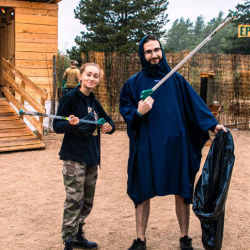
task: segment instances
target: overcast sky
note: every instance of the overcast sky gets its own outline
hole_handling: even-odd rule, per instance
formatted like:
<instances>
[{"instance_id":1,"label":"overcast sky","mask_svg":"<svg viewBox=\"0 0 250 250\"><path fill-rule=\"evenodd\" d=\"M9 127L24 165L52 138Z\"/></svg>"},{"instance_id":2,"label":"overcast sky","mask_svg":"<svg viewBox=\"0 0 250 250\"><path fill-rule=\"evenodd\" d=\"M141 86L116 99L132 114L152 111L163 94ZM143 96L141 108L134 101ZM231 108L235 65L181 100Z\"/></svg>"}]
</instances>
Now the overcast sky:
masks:
<instances>
[{"instance_id":1,"label":"overcast sky","mask_svg":"<svg viewBox=\"0 0 250 250\"><path fill-rule=\"evenodd\" d=\"M234 10L238 3L244 3L244 0L169 0L168 10L167 10L169 22L166 26L166 30L167 29L171 28L173 22L178 18L184 17L185 21L188 17L194 23L198 15L202 14L205 19L206 23L210 21L214 17L218 16L219 11L223 11L225 13L224 16L229 13L229 9ZM59 4L59 50L64 51L68 48L69 50L72 46L76 45L74 41L75 37L80 34L81 31L84 30L84 26L80 22L79 20L74 18L74 9L78 4L79 0L62 0Z\"/></svg>"}]
</instances>

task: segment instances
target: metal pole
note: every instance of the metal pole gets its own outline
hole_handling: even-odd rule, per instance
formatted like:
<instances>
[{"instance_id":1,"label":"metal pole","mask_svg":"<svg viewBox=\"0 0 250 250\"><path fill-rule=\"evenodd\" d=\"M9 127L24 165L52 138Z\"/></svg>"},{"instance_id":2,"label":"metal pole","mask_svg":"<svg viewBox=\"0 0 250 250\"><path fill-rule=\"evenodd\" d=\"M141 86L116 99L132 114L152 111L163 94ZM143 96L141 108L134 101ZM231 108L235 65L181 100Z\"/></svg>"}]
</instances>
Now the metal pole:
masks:
<instances>
[{"instance_id":1,"label":"metal pole","mask_svg":"<svg viewBox=\"0 0 250 250\"><path fill-rule=\"evenodd\" d=\"M51 113L54 114L55 112L55 106L56 90L56 57L57 56L53 55L53 98L52 103L53 101L52 106Z\"/></svg>"}]
</instances>

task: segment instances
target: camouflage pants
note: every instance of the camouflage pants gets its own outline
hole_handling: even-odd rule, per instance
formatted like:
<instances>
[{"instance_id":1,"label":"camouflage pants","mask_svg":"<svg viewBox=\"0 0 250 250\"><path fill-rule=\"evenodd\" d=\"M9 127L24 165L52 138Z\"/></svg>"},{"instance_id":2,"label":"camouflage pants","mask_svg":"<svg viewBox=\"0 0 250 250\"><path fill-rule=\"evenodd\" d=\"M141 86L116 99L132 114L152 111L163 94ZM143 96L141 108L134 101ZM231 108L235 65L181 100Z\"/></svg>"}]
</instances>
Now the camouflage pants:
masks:
<instances>
[{"instance_id":1,"label":"camouflage pants","mask_svg":"<svg viewBox=\"0 0 250 250\"><path fill-rule=\"evenodd\" d=\"M77 233L79 226L85 224L84 220L90 213L93 206L95 190L96 182L98 174L97 171L97 166L93 166L68 160L63 162L63 166L62 171L64 180L64 184L66 192L66 199L64 205L64 210L62 228L62 237L64 241L70 241Z\"/></svg>"}]
</instances>

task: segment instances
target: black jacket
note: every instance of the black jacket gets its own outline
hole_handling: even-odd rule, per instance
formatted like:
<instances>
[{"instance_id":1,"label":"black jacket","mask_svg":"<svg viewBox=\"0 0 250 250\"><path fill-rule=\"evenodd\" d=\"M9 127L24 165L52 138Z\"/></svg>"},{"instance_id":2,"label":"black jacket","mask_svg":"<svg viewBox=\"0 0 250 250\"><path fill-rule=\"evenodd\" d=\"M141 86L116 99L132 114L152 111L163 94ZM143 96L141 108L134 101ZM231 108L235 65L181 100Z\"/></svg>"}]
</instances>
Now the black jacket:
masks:
<instances>
[{"instance_id":1,"label":"black jacket","mask_svg":"<svg viewBox=\"0 0 250 250\"><path fill-rule=\"evenodd\" d=\"M98 135L96 136L92 135L92 136L86 138L82 138L77 136L72 133L73 127L68 121L62 120L54 119L53 124L54 131L57 133L65 133L63 140L60 152L59 151L60 159L65 160L70 160L82 163L83 162L90 165L100 165L100 132L98 128ZM67 116L74 115L77 117L82 118L88 114L88 108L87 103L85 97L81 91L80 91L78 87L62 97L58 108L57 115L69 117ZM113 129L109 134L112 134L115 130L115 126L113 121L106 113L99 102L95 97L93 93L91 92L90 96L93 101L93 108L98 117L98 119L103 118L111 125Z\"/></svg>"}]
</instances>

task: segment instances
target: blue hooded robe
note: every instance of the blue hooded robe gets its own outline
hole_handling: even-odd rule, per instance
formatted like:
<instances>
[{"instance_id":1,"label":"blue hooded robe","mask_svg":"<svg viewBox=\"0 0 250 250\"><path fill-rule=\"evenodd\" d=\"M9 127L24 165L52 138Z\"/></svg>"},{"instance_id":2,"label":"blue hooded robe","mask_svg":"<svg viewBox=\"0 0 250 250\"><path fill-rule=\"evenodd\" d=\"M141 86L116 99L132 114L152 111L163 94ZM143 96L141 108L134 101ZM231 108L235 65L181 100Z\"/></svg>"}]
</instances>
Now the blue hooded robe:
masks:
<instances>
[{"instance_id":1,"label":"blue hooded robe","mask_svg":"<svg viewBox=\"0 0 250 250\"><path fill-rule=\"evenodd\" d=\"M166 75L171 71L162 49L163 58L159 65L153 65L145 60L143 48L143 42L147 36L142 39L139 48L139 54L142 66L142 70L130 78L125 83L120 94L120 111L127 125L127 131L130 141L130 148L128 164L128 187L127 192L129 196L135 204L139 204L155 196L163 196L171 194L180 195L184 200L188 204L192 203L195 176L199 169L201 157L201 150L209 137L208 130L218 124L215 118L206 105L189 83L179 73L175 73L169 78L155 91L150 95L154 100L153 108L146 114L140 117L137 113L138 103L140 100L140 95L143 90L151 89Z\"/></svg>"}]
</instances>

